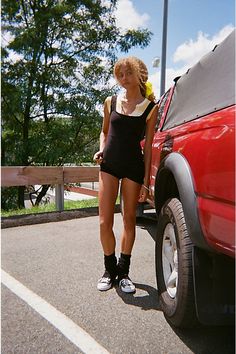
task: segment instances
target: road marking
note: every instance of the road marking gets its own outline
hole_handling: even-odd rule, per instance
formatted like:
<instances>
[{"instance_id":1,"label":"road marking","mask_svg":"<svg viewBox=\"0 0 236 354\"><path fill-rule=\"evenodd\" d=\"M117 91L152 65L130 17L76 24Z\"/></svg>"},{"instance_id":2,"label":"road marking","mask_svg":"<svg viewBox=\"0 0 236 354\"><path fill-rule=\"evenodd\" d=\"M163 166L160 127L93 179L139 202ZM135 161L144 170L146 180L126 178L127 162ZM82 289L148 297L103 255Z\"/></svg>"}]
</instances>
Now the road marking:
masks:
<instances>
[{"instance_id":1,"label":"road marking","mask_svg":"<svg viewBox=\"0 0 236 354\"><path fill-rule=\"evenodd\" d=\"M93 339L89 334L58 310L47 302L42 298L30 290L14 278L7 273L1 269L1 282L9 289L30 306L39 314L49 322L56 328L68 339L78 348L85 354L109 354L109 352Z\"/></svg>"}]
</instances>

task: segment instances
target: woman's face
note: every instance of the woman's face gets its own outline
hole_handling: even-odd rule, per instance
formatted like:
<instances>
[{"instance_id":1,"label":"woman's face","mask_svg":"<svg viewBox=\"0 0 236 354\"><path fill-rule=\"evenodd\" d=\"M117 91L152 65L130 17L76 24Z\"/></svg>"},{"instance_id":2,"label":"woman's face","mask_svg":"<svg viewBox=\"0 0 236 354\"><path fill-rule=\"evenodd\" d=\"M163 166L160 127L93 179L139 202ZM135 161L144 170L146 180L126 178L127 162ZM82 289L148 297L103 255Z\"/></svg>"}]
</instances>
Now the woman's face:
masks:
<instances>
[{"instance_id":1,"label":"woman's face","mask_svg":"<svg viewBox=\"0 0 236 354\"><path fill-rule=\"evenodd\" d=\"M134 86L139 86L139 79L137 73L133 70L127 65L123 64L125 65L121 65L120 69L117 76L117 79L119 83L123 88L128 89Z\"/></svg>"}]
</instances>

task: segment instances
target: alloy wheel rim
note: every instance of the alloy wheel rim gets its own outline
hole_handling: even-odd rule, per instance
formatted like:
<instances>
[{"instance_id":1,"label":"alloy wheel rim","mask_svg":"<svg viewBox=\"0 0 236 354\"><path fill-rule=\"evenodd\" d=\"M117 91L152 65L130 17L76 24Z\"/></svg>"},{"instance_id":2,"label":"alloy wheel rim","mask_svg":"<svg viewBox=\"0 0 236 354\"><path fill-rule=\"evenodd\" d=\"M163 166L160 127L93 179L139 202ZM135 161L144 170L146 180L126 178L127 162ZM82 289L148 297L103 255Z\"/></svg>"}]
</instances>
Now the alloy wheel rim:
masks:
<instances>
[{"instance_id":1,"label":"alloy wheel rim","mask_svg":"<svg viewBox=\"0 0 236 354\"><path fill-rule=\"evenodd\" d=\"M168 293L171 298L175 298L177 290L178 280L178 256L176 240L174 226L170 223L168 223L165 228L163 237L162 252L162 263L164 280L166 288Z\"/></svg>"}]
</instances>

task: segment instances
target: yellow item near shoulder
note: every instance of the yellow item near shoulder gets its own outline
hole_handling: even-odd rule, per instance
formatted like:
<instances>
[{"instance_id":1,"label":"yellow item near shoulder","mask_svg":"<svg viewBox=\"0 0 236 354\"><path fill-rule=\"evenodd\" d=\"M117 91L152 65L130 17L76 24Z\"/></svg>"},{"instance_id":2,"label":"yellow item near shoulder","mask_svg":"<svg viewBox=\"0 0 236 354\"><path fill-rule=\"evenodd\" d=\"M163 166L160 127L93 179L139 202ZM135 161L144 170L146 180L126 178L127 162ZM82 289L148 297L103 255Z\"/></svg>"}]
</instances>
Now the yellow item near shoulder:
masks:
<instances>
[{"instance_id":1,"label":"yellow item near shoulder","mask_svg":"<svg viewBox=\"0 0 236 354\"><path fill-rule=\"evenodd\" d=\"M148 98L153 92L153 90L152 83L148 81L145 83L146 87L146 93L145 97Z\"/></svg>"}]
</instances>

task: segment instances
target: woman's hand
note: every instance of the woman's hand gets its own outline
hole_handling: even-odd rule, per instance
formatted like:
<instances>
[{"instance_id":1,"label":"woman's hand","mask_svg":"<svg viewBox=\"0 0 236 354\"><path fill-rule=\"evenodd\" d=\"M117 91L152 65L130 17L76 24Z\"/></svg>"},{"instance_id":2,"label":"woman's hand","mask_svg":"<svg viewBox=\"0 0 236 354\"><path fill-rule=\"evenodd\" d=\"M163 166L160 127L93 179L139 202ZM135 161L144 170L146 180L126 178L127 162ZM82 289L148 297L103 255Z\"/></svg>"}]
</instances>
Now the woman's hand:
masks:
<instances>
[{"instance_id":1,"label":"woman's hand","mask_svg":"<svg viewBox=\"0 0 236 354\"><path fill-rule=\"evenodd\" d=\"M145 202L147 200L149 193L149 188L144 185L142 185L140 190L138 202Z\"/></svg>"},{"instance_id":2,"label":"woman's hand","mask_svg":"<svg viewBox=\"0 0 236 354\"><path fill-rule=\"evenodd\" d=\"M101 151L99 151L95 153L93 158L94 162L95 162L100 165L102 163L103 159L103 152Z\"/></svg>"}]
</instances>

